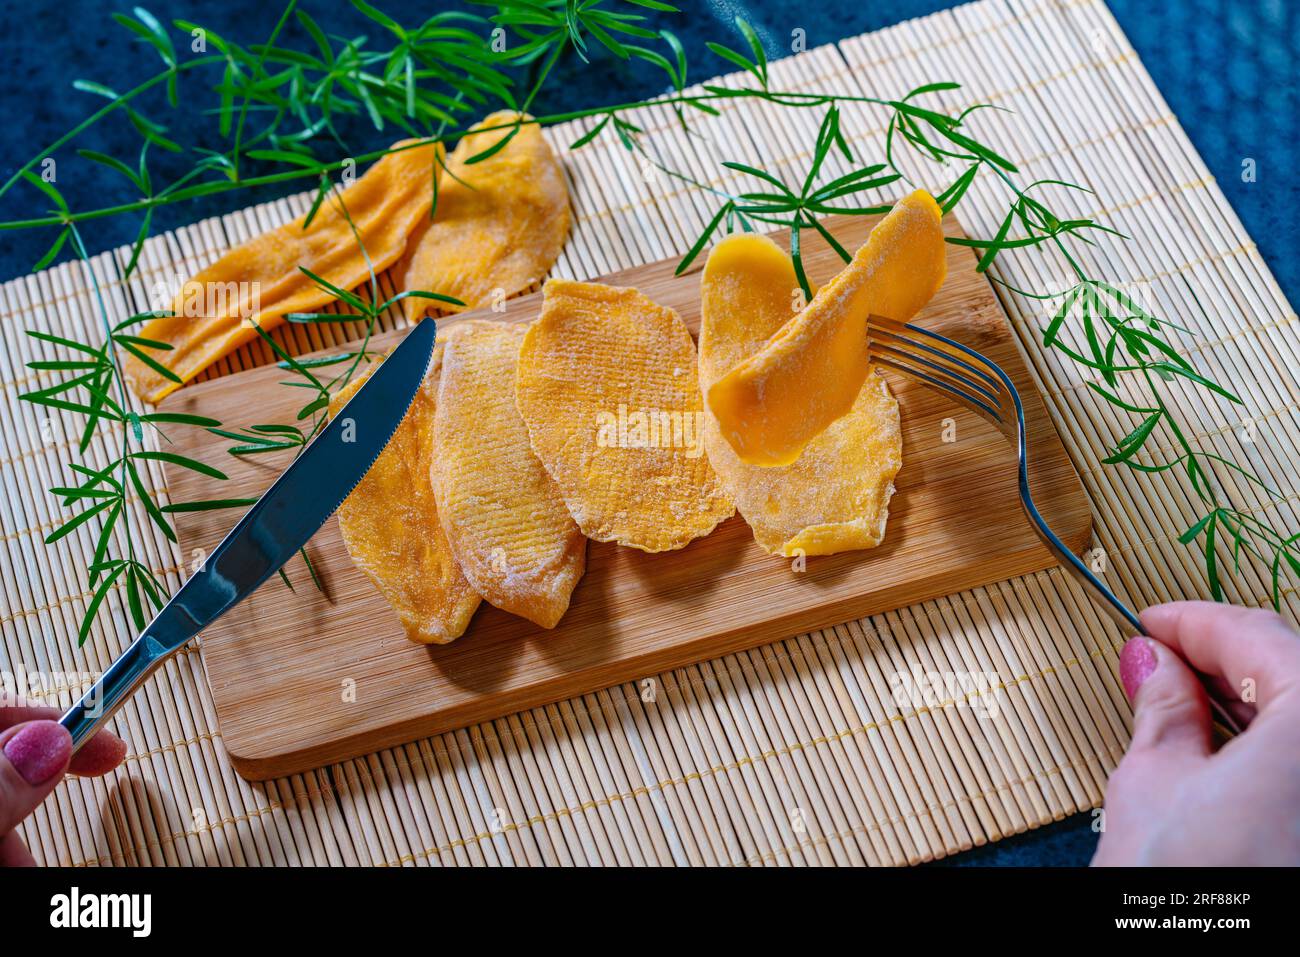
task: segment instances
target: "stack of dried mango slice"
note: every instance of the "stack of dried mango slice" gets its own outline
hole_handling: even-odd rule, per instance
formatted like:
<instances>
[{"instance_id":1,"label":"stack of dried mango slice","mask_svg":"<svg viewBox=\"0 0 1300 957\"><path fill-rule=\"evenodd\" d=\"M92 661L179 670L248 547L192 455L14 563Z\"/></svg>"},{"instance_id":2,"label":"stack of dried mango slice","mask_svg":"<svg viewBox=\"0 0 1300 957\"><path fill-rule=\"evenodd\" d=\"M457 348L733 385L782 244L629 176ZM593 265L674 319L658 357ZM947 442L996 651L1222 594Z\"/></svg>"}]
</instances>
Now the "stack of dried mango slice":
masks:
<instances>
[{"instance_id":1,"label":"stack of dried mango slice","mask_svg":"<svg viewBox=\"0 0 1300 957\"><path fill-rule=\"evenodd\" d=\"M255 324L268 331L281 324L289 313L314 311L333 298L301 270L306 269L343 289L353 289L367 279L372 264L376 271L388 268L404 253L409 235L429 216L433 194L431 183L440 179L443 163L441 145L401 142L347 189L323 202L308 225L305 216L260 235L230 251L184 284L169 307L170 315L150 320L139 333L145 339L168 344L169 350L156 353L156 359L175 375L170 379L133 354L124 357L126 377L134 391L148 402L157 402L215 362L256 338Z\"/></svg>"},{"instance_id":2,"label":"stack of dried mango slice","mask_svg":"<svg viewBox=\"0 0 1300 957\"><path fill-rule=\"evenodd\" d=\"M763 550L780 555L818 555L879 545L902 452L898 405L866 356L866 318L872 312L910 320L945 278L940 209L920 191L897 204L847 266L796 313L790 308L796 277L788 256L765 236L732 236L715 247L702 274L699 351L680 315L633 289L564 280L547 281L540 317L527 324L476 318L450 322L443 331L428 377L389 446L337 513L348 552L394 609L412 641L443 644L463 634L482 599L547 629L560 621L585 570L587 538L651 552L681 549L740 510ZM184 381L255 335L248 316L265 328L327 301L299 265L346 289L362 283L369 269L355 242L359 236L375 269L390 268L399 288L454 296L471 308L493 305L543 279L558 258L570 224L564 174L537 127L509 113L489 116L444 159L438 146L417 145L386 156L307 227L295 221L233 250L192 282L256 281L262 286L261 303L234 301L219 315L187 314L180 296L176 316L154 321L142 335L174 345L164 361ZM155 400L175 385L138 360L131 368L139 393ZM334 397L334 415L364 381L364 374ZM422 317L427 299L404 300L409 319ZM431 218L431 176L439 196Z\"/></svg>"},{"instance_id":3,"label":"stack of dried mango slice","mask_svg":"<svg viewBox=\"0 0 1300 957\"><path fill-rule=\"evenodd\" d=\"M738 234L715 247L703 271L699 374L707 395L706 447L711 461L764 550L784 555L820 555L880 545L902 453L898 406L867 354L866 316L873 313L909 321L938 290L945 276L945 252L939 207L928 193L919 191L905 198L878 224L850 262L795 317L789 314L796 277L788 256L766 237Z\"/></svg>"},{"instance_id":4,"label":"stack of dried mango slice","mask_svg":"<svg viewBox=\"0 0 1300 957\"><path fill-rule=\"evenodd\" d=\"M865 320L874 311L909 320L937 290L944 278L945 256L939 209L927 193L904 198L852 259L797 315L789 308L797 281L788 255L764 236L733 236L715 247L702 276L699 351L680 315L634 289L556 279L546 282L540 316L526 325L471 319L448 328L444 341L430 471L435 506L451 552L473 589L491 603L548 628L560 620L582 571L586 538L652 552L683 548L740 509L763 550L782 555L819 555L880 544L902 451L898 404L867 359Z\"/></svg>"},{"instance_id":5,"label":"stack of dried mango slice","mask_svg":"<svg viewBox=\"0 0 1300 957\"><path fill-rule=\"evenodd\" d=\"M140 397L155 403L223 357L256 338L255 325L269 331L284 322L286 315L320 309L334 297L308 276L304 269L341 289L353 290L375 273L392 268L402 291L431 291L460 300L470 308L512 295L544 278L560 252L570 224L568 194L560 166L535 123L523 114L493 113L471 129L451 155L444 158L442 145L400 141L356 182L322 203L308 224L306 215L240 244L182 285L165 316L149 321L139 335L171 347L152 356L175 375L173 380L132 354L124 357L127 379ZM404 309L413 320L427 311L429 300L413 297L402 300ZM438 208L429 218L435 195Z\"/></svg>"}]
</instances>

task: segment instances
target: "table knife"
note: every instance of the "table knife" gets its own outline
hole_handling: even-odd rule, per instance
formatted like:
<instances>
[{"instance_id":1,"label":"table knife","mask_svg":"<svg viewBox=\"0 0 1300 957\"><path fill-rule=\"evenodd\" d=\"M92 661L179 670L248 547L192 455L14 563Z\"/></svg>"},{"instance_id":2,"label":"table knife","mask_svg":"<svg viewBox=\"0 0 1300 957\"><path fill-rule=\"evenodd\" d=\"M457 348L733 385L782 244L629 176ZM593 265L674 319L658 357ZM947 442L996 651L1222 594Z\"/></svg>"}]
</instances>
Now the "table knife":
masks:
<instances>
[{"instance_id":1,"label":"table knife","mask_svg":"<svg viewBox=\"0 0 1300 957\"><path fill-rule=\"evenodd\" d=\"M361 480L388 443L409 408L427 372L437 332L433 319L422 320L231 530L136 639L91 688L61 719L61 723L72 734L74 750L79 749L162 662L254 591L301 549Z\"/></svg>"}]
</instances>

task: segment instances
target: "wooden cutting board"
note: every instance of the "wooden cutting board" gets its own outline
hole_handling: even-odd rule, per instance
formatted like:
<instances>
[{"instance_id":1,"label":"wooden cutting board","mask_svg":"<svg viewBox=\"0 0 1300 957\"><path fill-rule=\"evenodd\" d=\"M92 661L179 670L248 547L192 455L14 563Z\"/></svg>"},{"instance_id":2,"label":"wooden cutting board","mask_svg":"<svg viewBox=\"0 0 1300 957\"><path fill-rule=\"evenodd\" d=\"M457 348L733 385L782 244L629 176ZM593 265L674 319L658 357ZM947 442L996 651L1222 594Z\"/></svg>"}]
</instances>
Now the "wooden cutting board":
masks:
<instances>
[{"instance_id":1,"label":"wooden cutting board","mask_svg":"<svg viewBox=\"0 0 1300 957\"><path fill-rule=\"evenodd\" d=\"M464 637L446 646L420 646L407 641L393 612L347 555L332 517L307 546L328 595L314 589L299 559L291 563L296 592L274 578L202 635L202 652L226 749L238 773L253 780L282 776L664 671L819 628L1050 567L1055 561L1032 532L1017 503L1014 462L1004 438L981 420L932 392L896 375L889 380L901 404L905 451L884 544L876 550L805 559L805 566L761 552L739 515L683 550L651 555L605 543L589 543L587 569L562 622L549 632L483 603ZM1091 516L1084 492L1014 343L1003 312L968 248L948 246L948 281L917 322L969 344L1004 366L1025 399L1035 501L1063 541L1078 553L1090 540ZM212 415L230 427L293 420L302 391L279 385L286 373L267 367L188 386L164 400L162 409ZM230 476L225 483L173 467L166 475L172 501L257 496L288 462L288 455L236 459L226 452L229 443L197 430L176 430L174 451L214 464ZM678 310L694 334L699 328L699 262L690 274L674 277L675 261L664 261L604 277L611 284L636 286L653 299ZM213 548L236 519L231 511L177 515L182 554ZM806 264L814 282L825 282L842 264L829 247L805 241ZM849 250L861 245L875 219L833 216L827 224ZM467 315L524 323L536 317L542 298L536 294L510 301L504 315L485 310ZM375 349L388 349L403 333L378 336ZM951 216L944 223L950 236L962 233Z\"/></svg>"}]
</instances>

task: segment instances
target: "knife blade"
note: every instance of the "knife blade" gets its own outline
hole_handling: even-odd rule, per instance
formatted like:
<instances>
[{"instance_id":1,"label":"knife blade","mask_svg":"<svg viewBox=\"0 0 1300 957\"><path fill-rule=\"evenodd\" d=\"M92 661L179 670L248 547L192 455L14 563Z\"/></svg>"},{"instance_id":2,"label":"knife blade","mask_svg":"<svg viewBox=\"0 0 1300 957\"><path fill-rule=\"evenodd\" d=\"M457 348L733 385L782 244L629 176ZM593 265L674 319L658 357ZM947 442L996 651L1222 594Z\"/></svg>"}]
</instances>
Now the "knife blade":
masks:
<instances>
[{"instance_id":1,"label":"knife blade","mask_svg":"<svg viewBox=\"0 0 1300 957\"><path fill-rule=\"evenodd\" d=\"M152 671L197 634L253 592L304 546L370 469L405 416L427 372L436 336L434 320L421 321L231 530L135 640L92 687L61 719L61 723L71 733L75 750L94 734Z\"/></svg>"}]
</instances>

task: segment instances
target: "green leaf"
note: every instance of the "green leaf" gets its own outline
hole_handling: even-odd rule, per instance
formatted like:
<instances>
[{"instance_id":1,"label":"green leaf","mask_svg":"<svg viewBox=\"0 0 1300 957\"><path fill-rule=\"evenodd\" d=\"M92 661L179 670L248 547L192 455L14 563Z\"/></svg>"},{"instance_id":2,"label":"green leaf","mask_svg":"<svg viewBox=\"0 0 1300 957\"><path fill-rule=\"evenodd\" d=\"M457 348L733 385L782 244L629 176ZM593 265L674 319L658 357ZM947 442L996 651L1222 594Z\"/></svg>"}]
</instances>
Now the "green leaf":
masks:
<instances>
[{"instance_id":1,"label":"green leaf","mask_svg":"<svg viewBox=\"0 0 1300 957\"><path fill-rule=\"evenodd\" d=\"M819 221L815 218L810 218L810 222L831 248L839 255L843 262L848 263L852 260L852 256Z\"/></svg>"},{"instance_id":2,"label":"green leaf","mask_svg":"<svg viewBox=\"0 0 1300 957\"><path fill-rule=\"evenodd\" d=\"M630 52L624 45L615 39L600 26L594 19L590 19L585 22L588 29L607 49L620 59L626 60L630 58Z\"/></svg>"},{"instance_id":3,"label":"green leaf","mask_svg":"<svg viewBox=\"0 0 1300 957\"><path fill-rule=\"evenodd\" d=\"M101 369L101 364L97 362L87 362L68 360L39 360L25 363L26 368L36 371L69 371L81 369Z\"/></svg>"},{"instance_id":4,"label":"green leaf","mask_svg":"<svg viewBox=\"0 0 1300 957\"><path fill-rule=\"evenodd\" d=\"M1132 342L1129 337L1151 346L1167 356L1177 366L1183 371L1195 374L1189 361L1178 352L1173 345L1141 329L1133 328L1125 328L1124 333L1126 346L1137 355L1142 356L1148 354L1139 348L1135 348L1136 343ZM1167 365L1165 362L1159 365Z\"/></svg>"},{"instance_id":5,"label":"green leaf","mask_svg":"<svg viewBox=\"0 0 1300 957\"><path fill-rule=\"evenodd\" d=\"M761 82L762 77L758 70L757 64L749 60L739 53L721 44L712 41L706 43L706 47L712 52L757 77Z\"/></svg>"},{"instance_id":6,"label":"green leaf","mask_svg":"<svg viewBox=\"0 0 1300 957\"><path fill-rule=\"evenodd\" d=\"M835 106L831 105L826 112L818 132L813 157L806 175L800 195L807 197L812 186L830 149L838 135L839 113Z\"/></svg>"},{"instance_id":7,"label":"green leaf","mask_svg":"<svg viewBox=\"0 0 1300 957\"><path fill-rule=\"evenodd\" d=\"M741 172L769 183L775 186L785 195L793 197L788 187L779 179L769 172L742 163L730 161L724 161L721 165L726 168Z\"/></svg>"},{"instance_id":8,"label":"green leaf","mask_svg":"<svg viewBox=\"0 0 1300 957\"><path fill-rule=\"evenodd\" d=\"M313 157L284 150L264 149L248 150L244 155L250 158L264 161L288 163L317 172L324 172L322 164Z\"/></svg>"},{"instance_id":9,"label":"green leaf","mask_svg":"<svg viewBox=\"0 0 1300 957\"><path fill-rule=\"evenodd\" d=\"M670 48L675 57L676 70L673 76L674 87L679 92L683 90L686 84L688 63L684 48L677 36L667 29L663 29L659 31L661 37Z\"/></svg>"},{"instance_id":10,"label":"green leaf","mask_svg":"<svg viewBox=\"0 0 1300 957\"><path fill-rule=\"evenodd\" d=\"M137 172L118 159L98 151L87 149L78 149L77 153L84 158L108 167L118 172L129 180L143 193L147 191Z\"/></svg>"},{"instance_id":11,"label":"green leaf","mask_svg":"<svg viewBox=\"0 0 1300 957\"><path fill-rule=\"evenodd\" d=\"M101 348L92 346L52 334L36 330L26 330L26 335L32 338L58 345L98 357L102 357Z\"/></svg>"},{"instance_id":12,"label":"green leaf","mask_svg":"<svg viewBox=\"0 0 1300 957\"><path fill-rule=\"evenodd\" d=\"M180 376L147 354L140 348L128 341L117 340L122 348L138 359L151 369L169 381L178 384L183 382Z\"/></svg>"},{"instance_id":13,"label":"green leaf","mask_svg":"<svg viewBox=\"0 0 1300 957\"><path fill-rule=\"evenodd\" d=\"M126 461L126 469L131 482L135 489L144 508L151 519L170 541L176 542L177 538L173 529L164 516L145 485L131 458L140 457L147 457L149 453L136 453ZM156 455L162 455L168 453L152 453Z\"/></svg>"},{"instance_id":14,"label":"green leaf","mask_svg":"<svg viewBox=\"0 0 1300 957\"><path fill-rule=\"evenodd\" d=\"M919 96L929 93L960 89L962 84L950 81L940 81L926 84L918 87L909 92L904 98L904 102Z\"/></svg>"},{"instance_id":15,"label":"green leaf","mask_svg":"<svg viewBox=\"0 0 1300 957\"><path fill-rule=\"evenodd\" d=\"M811 301L813 295L811 289L810 284L806 275L802 258L800 221L796 219L791 223L790 232L790 253L793 267L806 303Z\"/></svg>"},{"instance_id":16,"label":"green leaf","mask_svg":"<svg viewBox=\"0 0 1300 957\"><path fill-rule=\"evenodd\" d=\"M153 412L139 415L140 421L148 423L161 423L182 424L203 427L212 427L221 425L220 421L209 417L186 413Z\"/></svg>"},{"instance_id":17,"label":"green leaf","mask_svg":"<svg viewBox=\"0 0 1300 957\"><path fill-rule=\"evenodd\" d=\"M305 547L299 549L299 553L302 558L314 585L318 591L324 594L325 590L323 583L319 577Z\"/></svg>"},{"instance_id":18,"label":"green leaf","mask_svg":"<svg viewBox=\"0 0 1300 957\"><path fill-rule=\"evenodd\" d=\"M47 535L43 540L46 545L52 544L69 534L109 507L113 503L109 501L102 501L79 513Z\"/></svg>"},{"instance_id":19,"label":"green leaf","mask_svg":"<svg viewBox=\"0 0 1300 957\"><path fill-rule=\"evenodd\" d=\"M65 200L54 185L28 171L23 171L23 178L40 190L55 203L59 210L66 214L70 211Z\"/></svg>"},{"instance_id":20,"label":"green leaf","mask_svg":"<svg viewBox=\"0 0 1300 957\"><path fill-rule=\"evenodd\" d=\"M729 201L722 206L707 225L675 269L675 275L680 275L684 273L698 256L722 221L734 208L734 204Z\"/></svg>"},{"instance_id":21,"label":"green leaf","mask_svg":"<svg viewBox=\"0 0 1300 957\"><path fill-rule=\"evenodd\" d=\"M116 334L111 338L120 344L128 342L138 346L166 351L172 350L176 347L172 344L164 341L151 339L138 336L123 334Z\"/></svg>"},{"instance_id":22,"label":"green leaf","mask_svg":"<svg viewBox=\"0 0 1300 957\"><path fill-rule=\"evenodd\" d=\"M123 274L123 279L128 278L134 273L145 242L148 237L152 219L153 209L149 207L144 216L131 249L131 253Z\"/></svg>"},{"instance_id":23,"label":"green leaf","mask_svg":"<svg viewBox=\"0 0 1300 957\"><path fill-rule=\"evenodd\" d=\"M300 265L299 270L307 276L320 287L352 306L361 313L368 314L368 309L366 303L353 293L346 291L317 275L306 267ZM266 341L273 344L273 348L278 348L265 334L264 330L261 330Z\"/></svg>"},{"instance_id":24,"label":"green leaf","mask_svg":"<svg viewBox=\"0 0 1300 957\"><path fill-rule=\"evenodd\" d=\"M246 442L255 442L269 445L275 444L275 440L256 435L250 435L226 430L219 428L209 428L208 431L218 436L232 440Z\"/></svg>"},{"instance_id":25,"label":"green leaf","mask_svg":"<svg viewBox=\"0 0 1300 957\"><path fill-rule=\"evenodd\" d=\"M67 500L75 500L85 498L117 498L119 493L111 489L104 489L81 487L52 487L47 490L51 494L63 497Z\"/></svg>"},{"instance_id":26,"label":"green leaf","mask_svg":"<svg viewBox=\"0 0 1300 957\"><path fill-rule=\"evenodd\" d=\"M1202 386L1235 403L1242 403L1241 399L1231 392L1209 379L1193 371L1185 366L1166 362L1157 362L1150 364L1153 369L1164 371L1172 375L1181 376Z\"/></svg>"},{"instance_id":27,"label":"green leaf","mask_svg":"<svg viewBox=\"0 0 1300 957\"><path fill-rule=\"evenodd\" d=\"M305 406L297 412L297 419L300 421L321 410L327 407L330 401L328 395L323 395Z\"/></svg>"},{"instance_id":28,"label":"green leaf","mask_svg":"<svg viewBox=\"0 0 1300 957\"><path fill-rule=\"evenodd\" d=\"M64 245L70 234L70 230L65 227L60 230L54 241L43 256L33 265L31 272L38 272L50 265L58 255Z\"/></svg>"},{"instance_id":29,"label":"green leaf","mask_svg":"<svg viewBox=\"0 0 1300 957\"><path fill-rule=\"evenodd\" d=\"M957 145L962 147L979 157L990 162L1008 172L1015 173L1019 171L1016 165L990 148L950 128L940 127L940 134Z\"/></svg>"},{"instance_id":30,"label":"green leaf","mask_svg":"<svg viewBox=\"0 0 1300 957\"><path fill-rule=\"evenodd\" d=\"M465 161L465 165L472 165L483 161L493 156L504 148L518 133L523 124L516 124L502 137L485 149L475 154Z\"/></svg>"},{"instance_id":31,"label":"green leaf","mask_svg":"<svg viewBox=\"0 0 1300 957\"><path fill-rule=\"evenodd\" d=\"M1206 528L1205 537L1205 548L1204 552L1206 568L1212 597L1217 601L1223 601L1223 589L1218 570L1217 557L1215 546L1217 523L1212 521ZM1216 515L1220 514L1216 511Z\"/></svg>"},{"instance_id":32,"label":"green leaf","mask_svg":"<svg viewBox=\"0 0 1300 957\"><path fill-rule=\"evenodd\" d=\"M577 150L589 143L606 127L609 122L611 117L607 114L592 129L570 144L569 150Z\"/></svg>"},{"instance_id":33,"label":"green leaf","mask_svg":"<svg viewBox=\"0 0 1300 957\"><path fill-rule=\"evenodd\" d=\"M1126 402L1096 383L1089 381L1085 384L1104 398L1110 403L1130 413L1146 415L1157 412L1158 408L1141 407Z\"/></svg>"},{"instance_id":34,"label":"green leaf","mask_svg":"<svg viewBox=\"0 0 1300 957\"><path fill-rule=\"evenodd\" d=\"M1070 311L1082 292L1084 287L1076 284L1065 296L1061 306L1052 318L1044 332L1044 345L1049 347L1055 344L1059 337L1059 331L1068 316Z\"/></svg>"},{"instance_id":35,"label":"green leaf","mask_svg":"<svg viewBox=\"0 0 1300 957\"><path fill-rule=\"evenodd\" d=\"M759 77L765 89L768 85L767 64L766 56L758 36L749 23L742 18L736 16L735 23L748 42L753 54L756 73Z\"/></svg>"},{"instance_id":36,"label":"green leaf","mask_svg":"<svg viewBox=\"0 0 1300 957\"><path fill-rule=\"evenodd\" d=\"M229 477L219 470L200 461L171 452L146 450L131 453L130 458L138 460L158 461L168 463L220 480L225 480Z\"/></svg>"},{"instance_id":37,"label":"green leaf","mask_svg":"<svg viewBox=\"0 0 1300 957\"><path fill-rule=\"evenodd\" d=\"M140 597L136 574L135 565L128 565L125 580L126 591L128 602L128 606L136 631L143 630L147 623L145 619L143 607Z\"/></svg>"},{"instance_id":38,"label":"green leaf","mask_svg":"<svg viewBox=\"0 0 1300 957\"><path fill-rule=\"evenodd\" d=\"M945 214L949 213L957 206L972 183L982 163L973 163L941 194L936 198Z\"/></svg>"},{"instance_id":39,"label":"green leaf","mask_svg":"<svg viewBox=\"0 0 1300 957\"><path fill-rule=\"evenodd\" d=\"M330 190L331 184L327 173L322 172L320 178L319 185L311 206L304 219L302 227L304 231L310 227Z\"/></svg>"},{"instance_id":40,"label":"green leaf","mask_svg":"<svg viewBox=\"0 0 1300 957\"><path fill-rule=\"evenodd\" d=\"M180 503L173 503L162 507L161 511L168 514L196 512L245 507L251 506L258 500L254 498L238 498L234 499L220 499Z\"/></svg>"},{"instance_id":41,"label":"green leaf","mask_svg":"<svg viewBox=\"0 0 1300 957\"><path fill-rule=\"evenodd\" d=\"M89 579L89 586L93 588L101 573L98 567L103 560L117 520L122 513L123 503L120 498L109 510L102 523L90 564Z\"/></svg>"},{"instance_id":42,"label":"green leaf","mask_svg":"<svg viewBox=\"0 0 1300 957\"><path fill-rule=\"evenodd\" d=\"M363 0L352 0L353 6L366 17L385 27L400 38L405 39L407 35L405 30L393 19Z\"/></svg>"},{"instance_id":43,"label":"green leaf","mask_svg":"<svg viewBox=\"0 0 1300 957\"><path fill-rule=\"evenodd\" d=\"M463 301L451 296L422 290L406 290L385 301L378 311L381 312L403 299L414 298L426 299L462 307L466 305Z\"/></svg>"},{"instance_id":44,"label":"green leaf","mask_svg":"<svg viewBox=\"0 0 1300 957\"><path fill-rule=\"evenodd\" d=\"M981 256L977 264L976 271L980 273L986 272L998 253L1004 248L1008 248L1007 238L1013 219L1013 210L1009 210L1006 216L1003 220L995 237Z\"/></svg>"},{"instance_id":45,"label":"green leaf","mask_svg":"<svg viewBox=\"0 0 1300 957\"><path fill-rule=\"evenodd\" d=\"M334 365L348 360L353 358L353 353L340 353L340 354L307 359L296 359L297 365L303 368L315 368ZM290 367L281 361L277 366L286 369Z\"/></svg>"},{"instance_id":46,"label":"green leaf","mask_svg":"<svg viewBox=\"0 0 1300 957\"><path fill-rule=\"evenodd\" d=\"M1113 454L1103 459L1105 464L1117 464L1128 460L1139 451L1162 417L1162 413L1158 412L1149 416L1136 428L1121 440L1117 445Z\"/></svg>"},{"instance_id":47,"label":"green leaf","mask_svg":"<svg viewBox=\"0 0 1300 957\"><path fill-rule=\"evenodd\" d=\"M358 314L340 313L289 313L285 315L286 321L297 323L343 323L366 320L368 316Z\"/></svg>"},{"instance_id":48,"label":"green leaf","mask_svg":"<svg viewBox=\"0 0 1300 957\"><path fill-rule=\"evenodd\" d=\"M1185 545L1189 544L1198 537L1204 528L1212 521L1216 519L1217 514L1217 510L1208 513L1191 526L1179 536L1178 540L1181 544Z\"/></svg>"},{"instance_id":49,"label":"green leaf","mask_svg":"<svg viewBox=\"0 0 1300 957\"><path fill-rule=\"evenodd\" d=\"M20 400L28 401L51 408L83 414L90 418L107 418L114 421L122 421L122 416L110 410L106 411L100 407L53 398L46 396L41 396L36 393L28 393L19 396Z\"/></svg>"},{"instance_id":50,"label":"green leaf","mask_svg":"<svg viewBox=\"0 0 1300 957\"><path fill-rule=\"evenodd\" d=\"M125 571L126 565L121 563L96 588L88 605L79 630L78 639L79 646L84 644L99 608L114 583Z\"/></svg>"}]
</instances>

